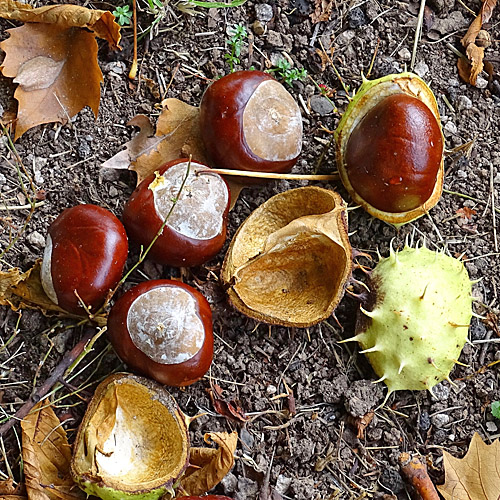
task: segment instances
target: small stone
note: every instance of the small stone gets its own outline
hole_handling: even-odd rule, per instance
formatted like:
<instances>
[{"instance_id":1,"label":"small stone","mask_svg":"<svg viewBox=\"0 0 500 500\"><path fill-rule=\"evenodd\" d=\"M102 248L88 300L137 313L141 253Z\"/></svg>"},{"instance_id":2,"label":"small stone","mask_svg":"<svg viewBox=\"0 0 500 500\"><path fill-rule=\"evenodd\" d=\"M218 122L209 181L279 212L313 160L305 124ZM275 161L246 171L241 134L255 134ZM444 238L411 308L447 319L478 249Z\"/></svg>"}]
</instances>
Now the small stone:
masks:
<instances>
[{"instance_id":1,"label":"small stone","mask_svg":"<svg viewBox=\"0 0 500 500\"><path fill-rule=\"evenodd\" d=\"M455 434L449 434L448 436L448 440L450 441L454 441L456 437Z\"/></svg>"},{"instance_id":2,"label":"small stone","mask_svg":"<svg viewBox=\"0 0 500 500\"><path fill-rule=\"evenodd\" d=\"M283 495L286 493L290 486L292 481L292 479L280 474L277 479L275 488L277 492Z\"/></svg>"},{"instance_id":3,"label":"small stone","mask_svg":"<svg viewBox=\"0 0 500 500\"><path fill-rule=\"evenodd\" d=\"M425 411L421 413L419 420L419 425L422 430L427 431L430 427L430 418L428 412Z\"/></svg>"},{"instance_id":4,"label":"small stone","mask_svg":"<svg viewBox=\"0 0 500 500\"><path fill-rule=\"evenodd\" d=\"M439 383L432 388L432 393L435 399L439 401L445 401L449 398L450 390L449 386L442 384L444 383Z\"/></svg>"},{"instance_id":5,"label":"small stone","mask_svg":"<svg viewBox=\"0 0 500 500\"><path fill-rule=\"evenodd\" d=\"M259 491L259 487L257 482L245 477L238 477L237 488L235 491L235 500L247 500L250 498L256 498Z\"/></svg>"},{"instance_id":6,"label":"small stone","mask_svg":"<svg viewBox=\"0 0 500 500\"><path fill-rule=\"evenodd\" d=\"M351 29L356 29L361 27L367 24L367 20L363 11L360 7L355 7L349 11L348 16L348 24Z\"/></svg>"},{"instance_id":7,"label":"small stone","mask_svg":"<svg viewBox=\"0 0 500 500\"><path fill-rule=\"evenodd\" d=\"M221 484L224 490L224 494L229 494L234 493L237 487L237 479L235 475L231 473L229 473L222 479Z\"/></svg>"},{"instance_id":8,"label":"small stone","mask_svg":"<svg viewBox=\"0 0 500 500\"><path fill-rule=\"evenodd\" d=\"M6 178L4 174L0 173L0 186L3 186L6 182L7 179Z\"/></svg>"},{"instance_id":9,"label":"small stone","mask_svg":"<svg viewBox=\"0 0 500 500\"><path fill-rule=\"evenodd\" d=\"M269 59L271 62L272 66L277 67L279 62L285 58L281 52L271 52ZM290 66L293 67L293 65Z\"/></svg>"},{"instance_id":10,"label":"small stone","mask_svg":"<svg viewBox=\"0 0 500 500\"><path fill-rule=\"evenodd\" d=\"M282 47L283 45L283 41L280 33L277 32L272 30L269 30L267 36L267 43L272 47Z\"/></svg>"},{"instance_id":11,"label":"small stone","mask_svg":"<svg viewBox=\"0 0 500 500\"><path fill-rule=\"evenodd\" d=\"M274 385L269 385L266 389L266 391L268 395L276 393L277 389Z\"/></svg>"},{"instance_id":12,"label":"small stone","mask_svg":"<svg viewBox=\"0 0 500 500\"><path fill-rule=\"evenodd\" d=\"M45 239L38 231L34 231L27 236L27 241L32 245L39 248L43 248L45 245Z\"/></svg>"},{"instance_id":13,"label":"small stone","mask_svg":"<svg viewBox=\"0 0 500 500\"><path fill-rule=\"evenodd\" d=\"M118 196L119 195L119 191L113 186L110 186L109 191L109 196L113 198Z\"/></svg>"},{"instance_id":14,"label":"small stone","mask_svg":"<svg viewBox=\"0 0 500 500\"><path fill-rule=\"evenodd\" d=\"M443 427L450 422L450 417L448 414L444 413L439 413L441 414L434 415L431 417L431 421L434 427L438 428L442 428Z\"/></svg>"},{"instance_id":15,"label":"small stone","mask_svg":"<svg viewBox=\"0 0 500 500\"><path fill-rule=\"evenodd\" d=\"M464 170L458 170L456 176L462 179L467 179L468 175Z\"/></svg>"},{"instance_id":16,"label":"small stone","mask_svg":"<svg viewBox=\"0 0 500 500\"><path fill-rule=\"evenodd\" d=\"M411 57L411 53L409 49L408 48L404 48L398 51L399 60L400 59L403 61L410 61Z\"/></svg>"},{"instance_id":17,"label":"small stone","mask_svg":"<svg viewBox=\"0 0 500 500\"><path fill-rule=\"evenodd\" d=\"M498 429L498 428L495 422L491 421L487 421L489 422L486 422L486 428L488 432L492 433L497 431Z\"/></svg>"},{"instance_id":18,"label":"small stone","mask_svg":"<svg viewBox=\"0 0 500 500\"><path fill-rule=\"evenodd\" d=\"M324 96L318 95L313 95L310 100L310 104L312 111L319 114L321 116L325 116L332 113L333 109L332 105Z\"/></svg>"},{"instance_id":19,"label":"small stone","mask_svg":"<svg viewBox=\"0 0 500 500\"><path fill-rule=\"evenodd\" d=\"M480 89L485 89L488 85L488 80L487 80L480 75L478 75L476 82L476 87Z\"/></svg>"},{"instance_id":20,"label":"small stone","mask_svg":"<svg viewBox=\"0 0 500 500\"><path fill-rule=\"evenodd\" d=\"M254 445L254 436L245 428L247 427L242 427L240 431L240 439L244 445L244 449L248 452L252 450Z\"/></svg>"},{"instance_id":21,"label":"small stone","mask_svg":"<svg viewBox=\"0 0 500 500\"><path fill-rule=\"evenodd\" d=\"M257 4L255 7L255 11L256 19L264 23L268 23L272 19L274 15L272 6L264 3L265 4Z\"/></svg>"},{"instance_id":22,"label":"small stone","mask_svg":"<svg viewBox=\"0 0 500 500\"><path fill-rule=\"evenodd\" d=\"M252 26L252 28L255 34L258 36L262 35L265 31L265 27L261 21L257 20L255 20Z\"/></svg>"},{"instance_id":23,"label":"small stone","mask_svg":"<svg viewBox=\"0 0 500 500\"><path fill-rule=\"evenodd\" d=\"M35 170L34 177L34 181L37 186L39 186L43 184L44 183L44 179L40 171L39 170Z\"/></svg>"},{"instance_id":24,"label":"small stone","mask_svg":"<svg viewBox=\"0 0 500 500\"><path fill-rule=\"evenodd\" d=\"M473 105L472 101L467 96L461 95L457 97L456 102L456 107L460 110L467 109L471 109Z\"/></svg>"},{"instance_id":25,"label":"small stone","mask_svg":"<svg viewBox=\"0 0 500 500\"><path fill-rule=\"evenodd\" d=\"M448 121L444 127L444 130L448 132L453 135L456 135L458 132L458 130L456 126L453 122L449 121Z\"/></svg>"},{"instance_id":26,"label":"small stone","mask_svg":"<svg viewBox=\"0 0 500 500\"><path fill-rule=\"evenodd\" d=\"M89 143L86 140L82 139L80 141L77 149L78 155L81 159L85 159L86 157L90 156L91 152L91 148Z\"/></svg>"},{"instance_id":27,"label":"small stone","mask_svg":"<svg viewBox=\"0 0 500 500\"><path fill-rule=\"evenodd\" d=\"M422 78L426 77L425 76L429 71L429 67L425 62L421 61L415 65L414 70L415 73Z\"/></svg>"}]
</instances>

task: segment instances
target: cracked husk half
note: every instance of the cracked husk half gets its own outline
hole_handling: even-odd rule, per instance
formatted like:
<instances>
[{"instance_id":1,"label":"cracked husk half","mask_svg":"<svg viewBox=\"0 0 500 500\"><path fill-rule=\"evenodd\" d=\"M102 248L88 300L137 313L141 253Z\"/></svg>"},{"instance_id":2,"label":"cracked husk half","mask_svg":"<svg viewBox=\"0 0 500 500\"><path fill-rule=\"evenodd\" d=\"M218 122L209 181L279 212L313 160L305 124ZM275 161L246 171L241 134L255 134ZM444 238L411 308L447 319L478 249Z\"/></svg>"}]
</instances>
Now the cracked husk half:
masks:
<instances>
[{"instance_id":1,"label":"cracked husk half","mask_svg":"<svg viewBox=\"0 0 500 500\"><path fill-rule=\"evenodd\" d=\"M444 157L442 153L440 163L432 192L425 202L410 210L399 212L389 212L378 209L372 205L359 194L353 186L348 176L346 162L346 152L349 139L352 133L370 111L378 104L389 96L402 93L415 98L425 104L435 118L443 144L444 140L437 103L434 95L426 83L416 75L408 72L398 74L391 74L376 80L365 80L350 102L335 132L337 167L343 184L354 202L364 208L369 214L393 225L398 226L410 222L423 215L436 205L441 196L443 186L444 166Z\"/></svg>"},{"instance_id":2,"label":"cracked husk half","mask_svg":"<svg viewBox=\"0 0 500 500\"><path fill-rule=\"evenodd\" d=\"M242 313L259 321L285 326L308 327L329 317L341 299L352 268L352 250L348 239L346 209L345 203L337 192L315 187L304 187L284 192L273 197L254 211L239 228L230 245L223 264L221 276L233 305Z\"/></svg>"},{"instance_id":3,"label":"cracked husk half","mask_svg":"<svg viewBox=\"0 0 500 500\"><path fill-rule=\"evenodd\" d=\"M173 493L173 486L187 467L189 454L188 418L181 412L172 396L160 385L148 379L124 373L111 375L99 385L89 405L77 435L71 467L71 473L75 481L86 493L108 500L130 499L139 500L155 500L168 492Z\"/></svg>"}]
</instances>

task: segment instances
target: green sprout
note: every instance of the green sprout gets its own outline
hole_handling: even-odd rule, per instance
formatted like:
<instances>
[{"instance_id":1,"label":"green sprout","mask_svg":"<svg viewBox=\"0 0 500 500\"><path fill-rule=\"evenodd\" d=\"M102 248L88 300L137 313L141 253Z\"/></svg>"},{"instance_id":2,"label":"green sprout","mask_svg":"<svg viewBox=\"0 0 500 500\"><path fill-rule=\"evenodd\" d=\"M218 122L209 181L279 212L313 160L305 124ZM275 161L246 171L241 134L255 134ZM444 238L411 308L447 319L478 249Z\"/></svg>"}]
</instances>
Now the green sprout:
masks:
<instances>
[{"instance_id":1,"label":"green sprout","mask_svg":"<svg viewBox=\"0 0 500 500\"><path fill-rule=\"evenodd\" d=\"M229 47L230 52L224 54L224 58L229 64L231 74L235 69L235 65L240 63L239 55L240 56L244 40L247 38L248 34L246 29L244 25L240 24L236 24L228 28L228 33L230 37L227 41L228 49Z\"/></svg>"},{"instance_id":2,"label":"green sprout","mask_svg":"<svg viewBox=\"0 0 500 500\"><path fill-rule=\"evenodd\" d=\"M491 412L494 417L498 419L500 419L500 401L495 401L491 403Z\"/></svg>"},{"instance_id":3,"label":"green sprout","mask_svg":"<svg viewBox=\"0 0 500 500\"><path fill-rule=\"evenodd\" d=\"M117 21L117 23L121 26L129 25L130 24L133 13L130 8L130 5L126 5L122 6L118 6L112 13L115 17Z\"/></svg>"},{"instance_id":4,"label":"green sprout","mask_svg":"<svg viewBox=\"0 0 500 500\"><path fill-rule=\"evenodd\" d=\"M299 69L291 67L291 63L285 58L282 58L277 61L276 67L268 71L275 72L278 76L282 78L284 82L291 86L292 86L295 81L301 81L307 78L307 71L303 68Z\"/></svg>"}]
</instances>

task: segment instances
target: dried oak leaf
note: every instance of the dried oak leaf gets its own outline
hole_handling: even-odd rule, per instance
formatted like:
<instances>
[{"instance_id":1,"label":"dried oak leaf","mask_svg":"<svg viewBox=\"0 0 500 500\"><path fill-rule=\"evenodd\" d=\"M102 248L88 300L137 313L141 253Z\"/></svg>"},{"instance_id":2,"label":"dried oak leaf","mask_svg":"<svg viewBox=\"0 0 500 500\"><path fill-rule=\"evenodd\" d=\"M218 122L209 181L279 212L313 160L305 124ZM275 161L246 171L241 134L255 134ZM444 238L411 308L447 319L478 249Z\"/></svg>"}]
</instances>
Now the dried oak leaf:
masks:
<instances>
[{"instance_id":1,"label":"dried oak leaf","mask_svg":"<svg viewBox=\"0 0 500 500\"><path fill-rule=\"evenodd\" d=\"M206 443L214 442L218 447L217 449L205 448L191 448L189 461L190 465L182 478L178 489L176 498L184 496L201 495L210 490L224 478L234 465L234 454L236 447L238 438L237 431L231 433L219 432L206 433L204 437Z\"/></svg>"},{"instance_id":2,"label":"dried oak leaf","mask_svg":"<svg viewBox=\"0 0 500 500\"><path fill-rule=\"evenodd\" d=\"M470 26L467 32L461 41L462 44L466 50L468 61L461 57L457 61L458 70L461 78L472 85L476 85L477 78L483 69L484 65L484 54L485 46L481 43L476 43L476 40L481 30L484 23L488 22L492 15L493 10L496 6L497 0L483 0L483 4L479 13Z\"/></svg>"},{"instance_id":3,"label":"dried oak leaf","mask_svg":"<svg viewBox=\"0 0 500 500\"><path fill-rule=\"evenodd\" d=\"M311 19L314 25L319 22L324 21L329 21L332 11L333 7L333 0L329 1L330 0L315 0L315 7L314 12L310 14Z\"/></svg>"},{"instance_id":4,"label":"dried oak leaf","mask_svg":"<svg viewBox=\"0 0 500 500\"><path fill-rule=\"evenodd\" d=\"M466 219L471 220L473 216L477 214L477 211L466 206L457 209L455 213L460 217Z\"/></svg>"},{"instance_id":5,"label":"dried oak leaf","mask_svg":"<svg viewBox=\"0 0 500 500\"><path fill-rule=\"evenodd\" d=\"M95 36L106 39L112 48L117 48L120 37L120 27L114 20L114 16L108 11L92 10L72 5L54 5L34 9L29 5L9 0L0 0L0 17L25 22L23 26L7 30L10 34L10 38L0 43L0 47L6 54L1 70L4 76L14 78L14 82L19 84L14 95L19 103L14 139L18 138L29 129L40 124L54 122L65 123L85 106L89 106L96 117L99 108L100 92L100 82L104 79L97 62L97 52L98 48Z\"/></svg>"},{"instance_id":6,"label":"dried oak leaf","mask_svg":"<svg viewBox=\"0 0 500 500\"><path fill-rule=\"evenodd\" d=\"M68 317L78 317L67 312L51 301L46 294L42 286L40 274L41 268L41 259L38 259L33 267L24 273L18 268L13 268L6 272L0 271L0 305L5 305L10 306L12 310L17 311L20 309L36 309L41 311L45 314L50 312L59 314ZM93 318L93 321L100 326L106 325L106 318L103 314Z\"/></svg>"},{"instance_id":7,"label":"dried oak leaf","mask_svg":"<svg viewBox=\"0 0 500 500\"><path fill-rule=\"evenodd\" d=\"M455 458L447 452L443 451L443 458L445 473L445 484L437 487L439 491L446 500L498 500L500 496L500 471L498 465L500 461L500 443L498 439L490 445L485 444L477 432L476 432L472 438L467 455L462 459Z\"/></svg>"},{"instance_id":8,"label":"dried oak leaf","mask_svg":"<svg viewBox=\"0 0 500 500\"><path fill-rule=\"evenodd\" d=\"M65 431L47 400L37 404L29 415L21 422L22 432L22 454L24 465L26 487L30 500L80 500L86 498L86 494L76 486L70 475L71 448L68 443Z\"/></svg>"},{"instance_id":9,"label":"dried oak leaf","mask_svg":"<svg viewBox=\"0 0 500 500\"><path fill-rule=\"evenodd\" d=\"M224 399L222 389L216 384L211 384L211 387L207 389L210 399L215 410L221 415L229 419L244 423L248 421L250 417L247 417L237 401Z\"/></svg>"},{"instance_id":10,"label":"dried oak leaf","mask_svg":"<svg viewBox=\"0 0 500 500\"><path fill-rule=\"evenodd\" d=\"M15 486L12 479L8 479L0 482L0 500L27 500L26 491L23 483Z\"/></svg>"}]
</instances>

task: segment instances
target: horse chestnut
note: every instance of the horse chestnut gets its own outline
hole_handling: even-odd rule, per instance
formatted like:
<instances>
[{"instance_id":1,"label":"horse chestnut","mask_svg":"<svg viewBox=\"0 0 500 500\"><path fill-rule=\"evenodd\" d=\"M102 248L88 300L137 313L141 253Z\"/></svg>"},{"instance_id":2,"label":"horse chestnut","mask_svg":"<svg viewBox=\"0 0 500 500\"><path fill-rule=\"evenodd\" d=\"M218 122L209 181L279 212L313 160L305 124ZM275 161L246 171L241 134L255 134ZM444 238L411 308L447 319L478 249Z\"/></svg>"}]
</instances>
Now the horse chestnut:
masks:
<instances>
[{"instance_id":1,"label":"horse chestnut","mask_svg":"<svg viewBox=\"0 0 500 500\"><path fill-rule=\"evenodd\" d=\"M213 359L213 342L212 317L209 304L202 294L193 288L180 282L169 280L156 280L141 283L124 294L111 309L108 320L108 332L111 343L119 357L134 371L150 377L163 384L174 386L184 386L197 382L207 371Z\"/></svg>"},{"instance_id":2,"label":"horse chestnut","mask_svg":"<svg viewBox=\"0 0 500 500\"><path fill-rule=\"evenodd\" d=\"M163 264L180 267L188 267L201 264L213 258L220 250L225 242L230 196L229 188L223 178L217 174L198 172L209 170L207 166L184 159L180 159L168 163L161 168L156 175L152 175L143 180L132 194L124 209L123 221L130 239L146 248L153 240L167 218L167 223L148 254L153 260ZM179 198L173 208L174 200Z\"/></svg>"},{"instance_id":3,"label":"horse chestnut","mask_svg":"<svg viewBox=\"0 0 500 500\"><path fill-rule=\"evenodd\" d=\"M385 221L398 225L408 222L422 215L436 204L441 194L443 178L443 158L444 142L436 102L432 93L425 83L415 75L406 73L399 75L391 75L375 81L365 81L348 108L336 132L338 169L342 180L354 201L362 206L371 214Z\"/></svg>"},{"instance_id":4,"label":"horse chestnut","mask_svg":"<svg viewBox=\"0 0 500 500\"><path fill-rule=\"evenodd\" d=\"M302 120L300 110L294 99L283 86L268 74L260 71L238 71L225 76L210 85L203 96L200 108L200 121L201 135L208 155L215 165L220 168L267 172L289 172L296 162L302 147Z\"/></svg>"},{"instance_id":5,"label":"horse chestnut","mask_svg":"<svg viewBox=\"0 0 500 500\"><path fill-rule=\"evenodd\" d=\"M48 297L66 311L77 314L85 314L83 303L88 309L95 310L103 304L109 291L117 285L121 278L128 252L128 244L126 232L120 221L109 211L101 207L89 204L84 204L64 210L49 227L41 270L42 285Z\"/></svg>"}]
</instances>

